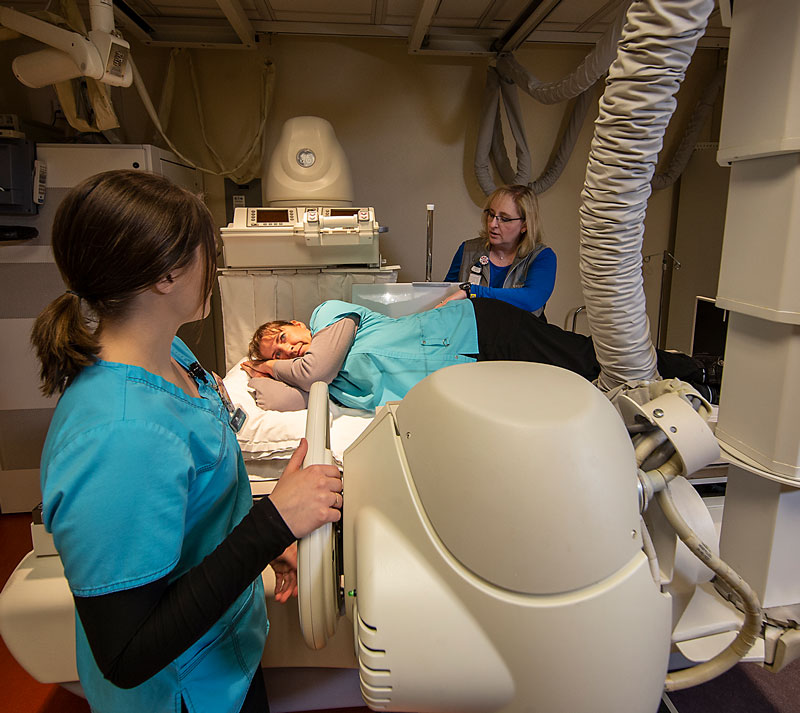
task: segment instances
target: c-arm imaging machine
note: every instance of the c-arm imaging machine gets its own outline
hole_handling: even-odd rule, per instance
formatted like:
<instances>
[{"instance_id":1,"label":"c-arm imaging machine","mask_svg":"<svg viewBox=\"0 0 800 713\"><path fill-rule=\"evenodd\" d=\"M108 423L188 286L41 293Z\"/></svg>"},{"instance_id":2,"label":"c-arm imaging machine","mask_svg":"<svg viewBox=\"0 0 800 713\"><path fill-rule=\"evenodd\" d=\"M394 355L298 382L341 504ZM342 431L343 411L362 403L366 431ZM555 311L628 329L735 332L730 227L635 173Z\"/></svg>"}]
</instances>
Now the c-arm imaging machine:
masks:
<instances>
[{"instance_id":1,"label":"c-arm imaging machine","mask_svg":"<svg viewBox=\"0 0 800 713\"><path fill-rule=\"evenodd\" d=\"M345 502L342 525L324 527L299 543L300 625L307 646L322 649L340 626L353 626L363 699L376 711L516 711L644 713L657 710L660 692L706 681L744 658L777 670L800 656L797 604L800 600L800 577L793 549L800 536L800 436L794 411L800 315L800 284L794 275L800 159L800 114L791 80L800 70L800 9L793 0L775 0L767 9L756 0L737 0L732 21L719 159L733 165L718 300L731 313L716 439L705 424L707 405L678 383L657 381L641 294L641 233L649 181L678 86L714 4L712 0L655 0L632 3L596 125L582 208L582 275L588 313L603 370L597 388L567 371L527 363L478 363L444 369L420 383L401 402L387 404L344 455ZM705 506L684 477L717 457L719 443L731 463L719 542ZM326 461L327 390L315 384L309 408L310 462Z\"/></svg>"},{"instance_id":2,"label":"c-arm imaging machine","mask_svg":"<svg viewBox=\"0 0 800 713\"><path fill-rule=\"evenodd\" d=\"M789 0L764 7L754 0L737 0L733 16L719 160L733 165L717 304L731 312L722 397L715 440L701 416L706 406L678 385L657 381L641 294L641 225L651 177L675 91L714 3L699 1L632 3L596 125L582 208L582 274L587 307L603 371L598 382L609 398L570 374L537 365L480 363L439 371L415 387L400 404L388 404L344 455L345 508L340 548L333 533L303 540L300 545L302 626L308 645L322 647L342 612L353 622L363 698L376 710L570 711L656 711L662 689L675 690L707 681L742 660L758 661L775 672L800 656L800 578L794 548L800 534L800 441L794 411L800 298L793 251L800 172L800 113L791 79L800 68L800 8ZM719 544L709 512L684 477L715 459L719 442L730 464ZM619 137L639 135L642 142L634 147ZM666 16L673 20L672 37L663 30Z\"/></svg>"}]
</instances>

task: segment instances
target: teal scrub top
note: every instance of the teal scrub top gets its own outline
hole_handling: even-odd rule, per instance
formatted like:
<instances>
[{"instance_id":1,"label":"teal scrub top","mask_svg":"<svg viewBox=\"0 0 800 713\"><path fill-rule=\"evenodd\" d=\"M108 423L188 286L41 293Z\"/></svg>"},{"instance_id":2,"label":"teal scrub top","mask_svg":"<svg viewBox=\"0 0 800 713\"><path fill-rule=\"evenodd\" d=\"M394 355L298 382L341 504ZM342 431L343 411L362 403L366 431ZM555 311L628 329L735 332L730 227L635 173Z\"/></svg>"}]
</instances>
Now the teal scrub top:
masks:
<instances>
[{"instance_id":1,"label":"teal scrub top","mask_svg":"<svg viewBox=\"0 0 800 713\"><path fill-rule=\"evenodd\" d=\"M209 382L199 385L200 398L192 398L174 385L140 367L99 360L81 371L58 401L43 451L41 470L44 524L53 535L72 593L84 597L116 592L150 583L169 574L172 581L196 565L226 537L252 506L252 496L242 456L224 406ZM96 665L80 622L76 615L76 646L79 677L92 709L103 713L180 713L182 695L191 713L238 713L250 682L260 663L268 627L263 586L260 576L196 643L165 668L139 686L124 691L105 680ZM185 368L196 359L177 337L172 346L172 356Z\"/></svg>"},{"instance_id":2,"label":"teal scrub top","mask_svg":"<svg viewBox=\"0 0 800 713\"><path fill-rule=\"evenodd\" d=\"M374 409L388 401L402 399L414 385L435 371L450 365L474 361L478 351L477 329L474 308L469 300L453 300L440 308L397 318L392 318L357 305L335 300L325 302L315 309L311 317L309 327L313 334L348 315L358 315L359 321L354 341L338 374L329 385L330 393L344 406L361 409Z\"/></svg>"}]
</instances>

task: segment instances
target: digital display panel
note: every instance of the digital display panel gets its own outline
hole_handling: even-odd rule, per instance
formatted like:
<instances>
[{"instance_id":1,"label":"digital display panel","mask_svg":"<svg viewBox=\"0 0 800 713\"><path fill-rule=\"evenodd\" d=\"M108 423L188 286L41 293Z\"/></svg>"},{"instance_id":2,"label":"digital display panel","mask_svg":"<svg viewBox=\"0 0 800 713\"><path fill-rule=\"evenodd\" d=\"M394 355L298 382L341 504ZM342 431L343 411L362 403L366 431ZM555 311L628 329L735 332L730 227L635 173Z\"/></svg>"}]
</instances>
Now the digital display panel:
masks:
<instances>
[{"instance_id":1,"label":"digital display panel","mask_svg":"<svg viewBox=\"0 0 800 713\"><path fill-rule=\"evenodd\" d=\"M330 217L347 217L359 214L358 213L358 209L346 208L330 208Z\"/></svg>"},{"instance_id":2,"label":"digital display panel","mask_svg":"<svg viewBox=\"0 0 800 713\"><path fill-rule=\"evenodd\" d=\"M256 223L268 223L272 222L277 223L284 223L289 222L289 213L288 209L258 209L256 212Z\"/></svg>"}]
</instances>

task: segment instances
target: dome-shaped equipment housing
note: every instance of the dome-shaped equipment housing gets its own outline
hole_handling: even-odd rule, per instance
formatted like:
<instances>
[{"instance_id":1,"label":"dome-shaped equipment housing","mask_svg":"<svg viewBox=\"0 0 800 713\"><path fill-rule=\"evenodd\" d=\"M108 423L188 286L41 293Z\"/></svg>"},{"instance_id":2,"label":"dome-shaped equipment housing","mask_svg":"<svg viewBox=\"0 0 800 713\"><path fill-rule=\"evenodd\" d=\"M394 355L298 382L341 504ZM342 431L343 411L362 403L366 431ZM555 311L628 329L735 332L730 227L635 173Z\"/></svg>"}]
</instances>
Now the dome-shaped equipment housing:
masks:
<instances>
[{"instance_id":1,"label":"dome-shaped equipment housing","mask_svg":"<svg viewBox=\"0 0 800 713\"><path fill-rule=\"evenodd\" d=\"M442 368L415 386L397 407L396 417L409 470L424 510L442 543L458 561L484 580L508 590L528 594L552 594L574 591L607 578L625 566L641 548L636 465L632 445L622 421L608 399L589 382L573 373L553 366L520 362L480 362ZM498 556L498 548L515 550L520 555L512 558Z\"/></svg>"},{"instance_id":2,"label":"dome-shaped equipment housing","mask_svg":"<svg viewBox=\"0 0 800 713\"><path fill-rule=\"evenodd\" d=\"M353 188L349 164L331 124L321 117L301 116L287 120L282 129L280 137L271 155L264 180L266 201L268 206L351 206L353 198Z\"/></svg>"}]
</instances>

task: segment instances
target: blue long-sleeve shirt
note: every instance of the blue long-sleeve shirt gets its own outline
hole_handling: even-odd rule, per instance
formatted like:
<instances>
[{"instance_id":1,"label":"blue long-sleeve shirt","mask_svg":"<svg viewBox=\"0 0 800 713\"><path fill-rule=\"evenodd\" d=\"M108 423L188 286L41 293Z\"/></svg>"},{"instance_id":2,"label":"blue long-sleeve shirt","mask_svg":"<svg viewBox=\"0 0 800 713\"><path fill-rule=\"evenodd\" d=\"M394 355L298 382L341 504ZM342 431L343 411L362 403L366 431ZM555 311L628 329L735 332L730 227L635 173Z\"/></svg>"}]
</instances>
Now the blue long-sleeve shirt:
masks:
<instances>
[{"instance_id":1,"label":"blue long-sleeve shirt","mask_svg":"<svg viewBox=\"0 0 800 713\"><path fill-rule=\"evenodd\" d=\"M527 311L533 312L543 307L551 296L555 285L557 259L553 250L548 247L543 249L535 258L528 271L524 286L520 288L504 288L503 284L509 267L501 268L489 263L490 271L490 286L472 285L472 294L478 297L494 298L504 301ZM449 282L458 282L461 264L463 260L464 243L462 243L456 253L444 281Z\"/></svg>"}]
</instances>

